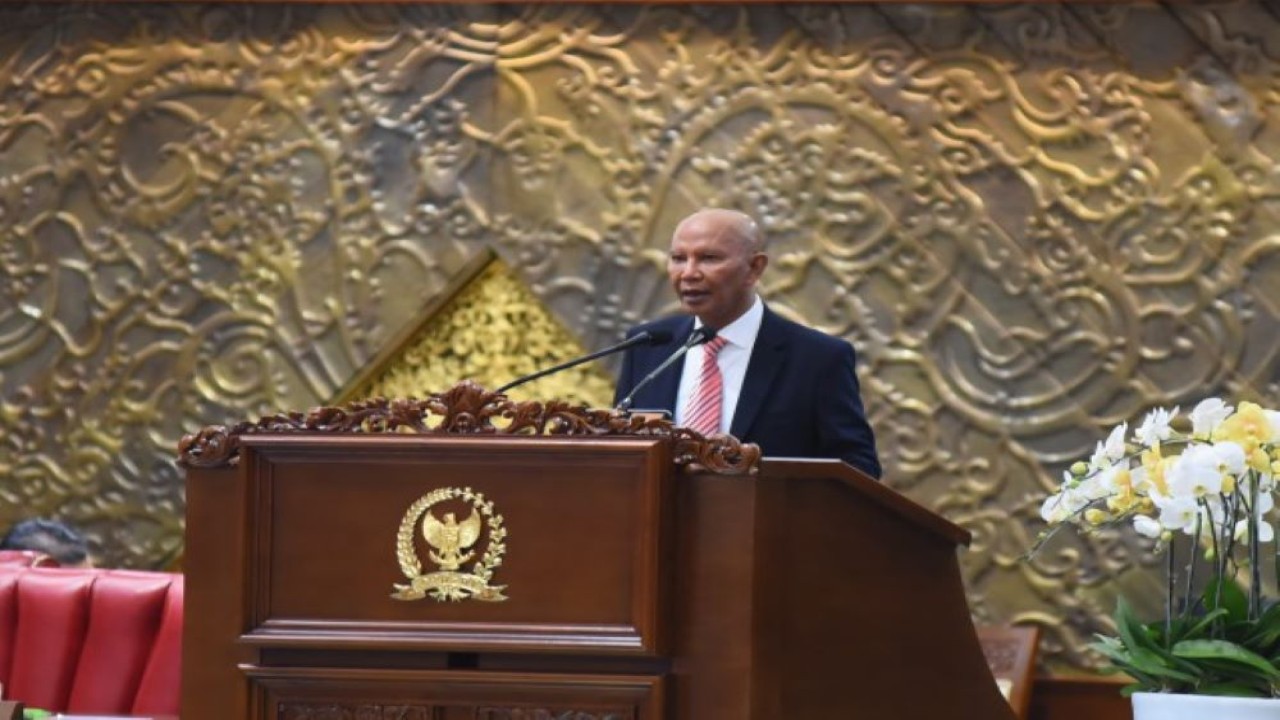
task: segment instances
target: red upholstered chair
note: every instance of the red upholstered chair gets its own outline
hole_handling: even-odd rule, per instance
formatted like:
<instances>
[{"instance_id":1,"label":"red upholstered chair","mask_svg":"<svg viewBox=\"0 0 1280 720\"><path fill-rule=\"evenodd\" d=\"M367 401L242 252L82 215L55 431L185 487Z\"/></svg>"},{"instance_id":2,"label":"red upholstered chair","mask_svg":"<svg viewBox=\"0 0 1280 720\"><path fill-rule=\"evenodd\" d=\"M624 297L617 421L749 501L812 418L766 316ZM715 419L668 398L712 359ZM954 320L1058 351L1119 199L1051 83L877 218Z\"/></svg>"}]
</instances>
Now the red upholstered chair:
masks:
<instances>
[{"instance_id":1,"label":"red upholstered chair","mask_svg":"<svg viewBox=\"0 0 1280 720\"><path fill-rule=\"evenodd\" d=\"M0 677L7 699L22 700L27 706L63 712L109 714L178 714L181 650L183 577L167 573L18 567L0 565Z\"/></svg>"},{"instance_id":2,"label":"red upholstered chair","mask_svg":"<svg viewBox=\"0 0 1280 720\"><path fill-rule=\"evenodd\" d=\"M178 715L180 704L184 584L182 575L171 575L173 581L169 587L159 631L132 705L131 714L142 715Z\"/></svg>"}]
</instances>

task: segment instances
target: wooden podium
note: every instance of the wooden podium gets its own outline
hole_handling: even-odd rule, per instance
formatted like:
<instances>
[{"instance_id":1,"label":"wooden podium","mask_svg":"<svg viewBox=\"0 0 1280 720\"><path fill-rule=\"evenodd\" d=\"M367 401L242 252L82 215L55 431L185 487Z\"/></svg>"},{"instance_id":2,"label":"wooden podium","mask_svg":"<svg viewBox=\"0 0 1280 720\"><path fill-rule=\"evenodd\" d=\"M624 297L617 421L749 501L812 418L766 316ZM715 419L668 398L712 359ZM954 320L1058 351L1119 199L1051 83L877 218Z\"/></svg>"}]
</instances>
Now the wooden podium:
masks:
<instances>
[{"instance_id":1,"label":"wooden podium","mask_svg":"<svg viewBox=\"0 0 1280 720\"><path fill-rule=\"evenodd\" d=\"M423 401L378 401L278 417L186 437L180 450L188 471L183 720L658 720L742 720L1012 718L985 664L967 609L955 553L967 533L840 462L769 459L727 437L707 439L667 424L536 403L517 406L472 385Z\"/></svg>"}]
</instances>

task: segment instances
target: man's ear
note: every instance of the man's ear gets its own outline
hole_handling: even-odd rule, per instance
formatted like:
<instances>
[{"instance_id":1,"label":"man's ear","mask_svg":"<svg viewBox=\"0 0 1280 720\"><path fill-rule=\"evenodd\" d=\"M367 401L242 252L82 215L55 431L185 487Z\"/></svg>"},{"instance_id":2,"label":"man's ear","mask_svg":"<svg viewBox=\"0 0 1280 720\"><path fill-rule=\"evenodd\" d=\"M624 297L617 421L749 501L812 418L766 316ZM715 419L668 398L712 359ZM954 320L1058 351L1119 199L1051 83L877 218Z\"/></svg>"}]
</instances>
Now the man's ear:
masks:
<instances>
[{"instance_id":1,"label":"man's ear","mask_svg":"<svg viewBox=\"0 0 1280 720\"><path fill-rule=\"evenodd\" d=\"M755 253L749 262L753 279L758 280L762 275L768 264L769 257L764 253Z\"/></svg>"}]
</instances>

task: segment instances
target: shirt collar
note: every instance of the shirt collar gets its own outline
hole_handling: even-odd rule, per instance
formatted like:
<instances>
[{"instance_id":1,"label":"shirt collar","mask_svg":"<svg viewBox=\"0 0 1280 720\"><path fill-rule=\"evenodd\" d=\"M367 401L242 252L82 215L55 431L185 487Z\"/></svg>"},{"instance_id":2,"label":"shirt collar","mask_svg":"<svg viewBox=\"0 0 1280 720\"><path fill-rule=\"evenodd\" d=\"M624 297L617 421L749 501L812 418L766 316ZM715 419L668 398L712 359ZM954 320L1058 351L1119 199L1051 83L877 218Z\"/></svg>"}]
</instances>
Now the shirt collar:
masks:
<instances>
[{"instance_id":1,"label":"shirt collar","mask_svg":"<svg viewBox=\"0 0 1280 720\"><path fill-rule=\"evenodd\" d=\"M757 293L750 308L735 320L717 332L717 337L725 337L727 344L748 349L752 348L757 337L762 323L764 307L762 300ZM695 316L694 329L704 326L702 321Z\"/></svg>"}]
</instances>

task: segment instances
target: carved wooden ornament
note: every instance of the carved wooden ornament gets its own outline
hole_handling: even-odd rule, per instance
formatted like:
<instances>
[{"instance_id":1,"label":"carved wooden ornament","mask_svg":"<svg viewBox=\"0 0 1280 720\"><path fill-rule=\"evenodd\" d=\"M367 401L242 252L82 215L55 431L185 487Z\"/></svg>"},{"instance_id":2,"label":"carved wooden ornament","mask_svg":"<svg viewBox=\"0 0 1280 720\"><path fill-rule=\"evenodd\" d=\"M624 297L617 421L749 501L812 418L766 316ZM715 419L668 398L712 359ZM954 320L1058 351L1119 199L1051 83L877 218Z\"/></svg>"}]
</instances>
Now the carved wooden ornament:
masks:
<instances>
[{"instance_id":1,"label":"carved wooden ornament","mask_svg":"<svg viewBox=\"0 0 1280 720\"><path fill-rule=\"evenodd\" d=\"M609 409L594 409L557 400L515 402L472 381L462 381L447 391L422 398L378 398L351 402L339 407L317 407L304 413L293 411L263 417L254 422L244 421L230 427L214 425L183 437L178 446L179 464L185 467L212 468L238 464L241 437L246 435L310 433L319 434L417 433L427 435L580 436L603 437L664 437L672 439L674 462L688 471L735 475L753 474L758 471L761 449L724 433L709 437L666 420L625 414Z\"/></svg>"}]
</instances>

